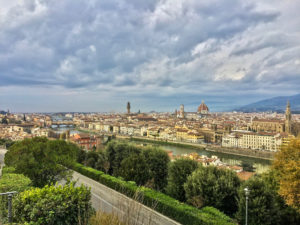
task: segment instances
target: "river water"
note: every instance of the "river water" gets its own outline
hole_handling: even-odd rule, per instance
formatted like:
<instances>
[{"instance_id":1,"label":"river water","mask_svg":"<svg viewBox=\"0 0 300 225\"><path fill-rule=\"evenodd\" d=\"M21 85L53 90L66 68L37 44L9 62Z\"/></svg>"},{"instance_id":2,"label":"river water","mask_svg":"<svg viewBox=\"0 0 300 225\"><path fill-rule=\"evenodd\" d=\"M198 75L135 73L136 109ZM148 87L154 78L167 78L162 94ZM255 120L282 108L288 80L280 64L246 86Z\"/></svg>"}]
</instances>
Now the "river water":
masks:
<instances>
[{"instance_id":1,"label":"river water","mask_svg":"<svg viewBox=\"0 0 300 225\"><path fill-rule=\"evenodd\" d=\"M167 151L171 151L175 157L176 156L185 154L189 154L195 152L200 155L205 155L209 157L213 156L211 155L216 155L221 161L229 165L239 165L243 162L245 162L252 165L256 168L256 173L261 173L265 172L269 170L271 165L271 161L267 160L249 157L244 156L240 156L229 154L224 153L212 152L200 149L195 148L195 149L176 146L170 145L155 144L141 141L131 141L137 145L141 145L145 146L149 145L153 146L157 146ZM71 134L76 133L81 133L77 131L72 127L69 127L61 125L59 128L55 126L51 127L58 133L64 132L69 129Z\"/></svg>"},{"instance_id":2,"label":"river water","mask_svg":"<svg viewBox=\"0 0 300 225\"><path fill-rule=\"evenodd\" d=\"M200 155L205 155L209 157L213 156L211 155L216 155L221 161L229 165L239 165L243 162L245 162L252 165L256 168L256 173L261 173L265 172L269 170L271 165L271 161L269 160L260 159L242 156L238 156L229 154L213 152L208 151L199 149L194 149L188 148L169 145L165 145L149 143L144 142L140 141L134 141L136 144L145 146L148 145L154 146L158 146L164 150L171 151L172 151L173 155L176 156L185 154L189 154L193 152L195 152Z\"/></svg>"}]
</instances>

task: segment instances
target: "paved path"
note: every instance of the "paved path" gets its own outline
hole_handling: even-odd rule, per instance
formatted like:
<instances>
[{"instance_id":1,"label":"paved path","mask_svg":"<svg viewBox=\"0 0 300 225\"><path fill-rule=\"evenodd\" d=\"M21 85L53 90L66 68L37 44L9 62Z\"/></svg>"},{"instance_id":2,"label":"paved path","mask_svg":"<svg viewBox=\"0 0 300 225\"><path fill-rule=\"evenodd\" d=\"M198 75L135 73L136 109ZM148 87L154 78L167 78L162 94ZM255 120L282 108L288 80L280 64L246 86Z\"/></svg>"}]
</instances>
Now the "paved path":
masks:
<instances>
[{"instance_id":1,"label":"paved path","mask_svg":"<svg viewBox=\"0 0 300 225\"><path fill-rule=\"evenodd\" d=\"M180 225L180 224L161 214L131 199L126 196L95 181L91 179L76 172L74 172L73 177L74 180L77 180L77 185L83 184L91 188L92 198L92 204L95 209L103 211L109 213L113 213L119 216L124 221L128 221L132 224L137 225Z\"/></svg>"},{"instance_id":2,"label":"paved path","mask_svg":"<svg viewBox=\"0 0 300 225\"><path fill-rule=\"evenodd\" d=\"M8 151L5 149L0 149L0 177L2 174L2 167L4 164L4 159L5 153Z\"/></svg>"}]
</instances>

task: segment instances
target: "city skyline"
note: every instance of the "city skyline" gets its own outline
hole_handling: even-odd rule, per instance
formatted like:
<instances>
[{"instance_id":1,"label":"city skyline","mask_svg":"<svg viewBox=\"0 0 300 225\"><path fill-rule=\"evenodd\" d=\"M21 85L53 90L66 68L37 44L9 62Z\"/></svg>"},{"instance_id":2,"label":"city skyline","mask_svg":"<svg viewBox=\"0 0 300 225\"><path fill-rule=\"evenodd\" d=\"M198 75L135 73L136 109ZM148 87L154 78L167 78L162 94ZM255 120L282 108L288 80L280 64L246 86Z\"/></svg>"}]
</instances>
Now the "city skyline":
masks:
<instances>
[{"instance_id":1,"label":"city skyline","mask_svg":"<svg viewBox=\"0 0 300 225\"><path fill-rule=\"evenodd\" d=\"M132 111L148 112L152 110L172 112L183 103L186 111L195 111L203 99L213 112L225 111L267 98L299 94L300 85L300 16L298 11L300 3L296 1L222 1L218 0L202 2L192 0L188 1L98 1L44 1L38 0L10 1L0 0L0 109L16 112L125 112L128 100L132 103Z\"/></svg>"}]
</instances>

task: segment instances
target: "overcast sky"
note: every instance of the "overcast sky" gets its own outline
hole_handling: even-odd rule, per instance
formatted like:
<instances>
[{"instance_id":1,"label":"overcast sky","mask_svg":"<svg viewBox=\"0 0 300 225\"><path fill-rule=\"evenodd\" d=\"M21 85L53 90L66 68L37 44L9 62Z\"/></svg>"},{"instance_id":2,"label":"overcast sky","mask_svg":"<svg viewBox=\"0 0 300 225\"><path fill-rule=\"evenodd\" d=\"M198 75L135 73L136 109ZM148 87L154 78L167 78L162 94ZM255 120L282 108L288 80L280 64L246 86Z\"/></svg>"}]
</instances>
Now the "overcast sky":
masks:
<instances>
[{"instance_id":1,"label":"overcast sky","mask_svg":"<svg viewBox=\"0 0 300 225\"><path fill-rule=\"evenodd\" d=\"M212 111L224 111L259 100L280 95L291 95L300 93L300 1L292 0L159 0L0 0L0 109L9 109L14 112L79 111L119 112L126 111L126 103L130 100L133 111L173 111L183 103L187 111L195 111L203 99Z\"/></svg>"}]
</instances>

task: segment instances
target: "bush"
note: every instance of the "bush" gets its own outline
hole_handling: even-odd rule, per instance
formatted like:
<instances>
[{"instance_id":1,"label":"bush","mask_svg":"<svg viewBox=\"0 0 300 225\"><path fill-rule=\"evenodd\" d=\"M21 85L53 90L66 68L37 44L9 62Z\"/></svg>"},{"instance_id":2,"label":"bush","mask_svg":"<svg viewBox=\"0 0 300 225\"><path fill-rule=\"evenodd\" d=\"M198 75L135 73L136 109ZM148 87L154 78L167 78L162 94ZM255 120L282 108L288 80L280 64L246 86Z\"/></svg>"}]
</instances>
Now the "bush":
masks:
<instances>
[{"instance_id":1,"label":"bush","mask_svg":"<svg viewBox=\"0 0 300 225\"><path fill-rule=\"evenodd\" d=\"M88 220L92 213L92 210L90 202L91 194L89 189L84 186L78 187L74 187L72 183L71 185L59 186L46 186L42 189L36 188L26 191L17 196L14 203L14 217L16 222L34 224L38 225L41 224L53 225L78 224L87 224Z\"/></svg>"},{"instance_id":2,"label":"bush","mask_svg":"<svg viewBox=\"0 0 300 225\"><path fill-rule=\"evenodd\" d=\"M15 173L16 173L16 169L13 167L4 166L2 169L2 174Z\"/></svg>"},{"instance_id":3,"label":"bush","mask_svg":"<svg viewBox=\"0 0 300 225\"><path fill-rule=\"evenodd\" d=\"M78 163L76 163L71 167L76 171L97 181L103 184L132 198L137 192L143 195L143 199L142 203L150 207L156 205L155 210L185 225L199 225L197 224L206 225L226 225L233 224L232 220L227 216L216 209L211 207L207 207L200 209L195 208L186 204L180 202L160 192L153 190L149 188L142 187L138 187L135 183L131 182L127 182L120 179L103 173L94 169L86 167Z\"/></svg>"},{"instance_id":4,"label":"bush","mask_svg":"<svg viewBox=\"0 0 300 225\"><path fill-rule=\"evenodd\" d=\"M10 192L12 191L16 191L19 193L24 191L30 188L31 186L31 180L23 175L19 174L7 173L8 171L12 171L12 167L5 167L5 172L1 178L0 181L0 193ZM5 218L7 217L7 197L6 195L4 196L0 196L1 199L0 204L0 217Z\"/></svg>"}]
</instances>

